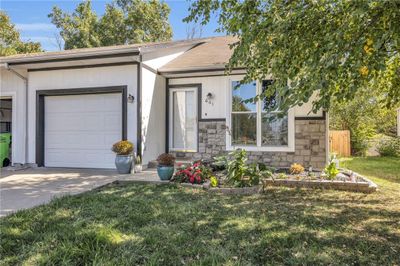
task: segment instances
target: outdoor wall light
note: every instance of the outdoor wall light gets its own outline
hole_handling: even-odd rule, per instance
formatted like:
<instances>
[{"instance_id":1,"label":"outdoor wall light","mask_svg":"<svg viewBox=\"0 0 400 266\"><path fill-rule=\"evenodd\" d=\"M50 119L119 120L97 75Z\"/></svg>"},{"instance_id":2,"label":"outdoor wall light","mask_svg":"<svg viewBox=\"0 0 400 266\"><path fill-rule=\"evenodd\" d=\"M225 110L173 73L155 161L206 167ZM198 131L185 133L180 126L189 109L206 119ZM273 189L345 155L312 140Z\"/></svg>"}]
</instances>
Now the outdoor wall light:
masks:
<instances>
[{"instance_id":1,"label":"outdoor wall light","mask_svg":"<svg viewBox=\"0 0 400 266\"><path fill-rule=\"evenodd\" d=\"M212 100L214 96L213 95L210 91L206 96L205 102L211 104L212 103L211 100L211 98Z\"/></svg>"},{"instance_id":2,"label":"outdoor wall light","mask_svg":"<svg viewBox=\"0 0 400 266\"><path fill-rule=\"evenodd\" d=\"M130 94L129 95L127 98L128 99L128 103L133 103L134 101L134 96Z\"/></svg>"}]
</instances>

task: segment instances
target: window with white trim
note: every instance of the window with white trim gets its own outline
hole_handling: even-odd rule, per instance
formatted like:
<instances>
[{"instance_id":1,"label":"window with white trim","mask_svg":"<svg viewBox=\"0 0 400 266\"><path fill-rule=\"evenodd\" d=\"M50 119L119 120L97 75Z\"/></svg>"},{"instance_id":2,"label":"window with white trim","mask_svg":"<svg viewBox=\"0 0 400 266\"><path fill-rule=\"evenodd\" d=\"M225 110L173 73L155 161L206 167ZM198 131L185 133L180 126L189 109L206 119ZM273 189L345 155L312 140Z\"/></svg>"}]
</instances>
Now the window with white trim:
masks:
<instances>
[{"instance_id":1,"label":"window with white trim","mask_svg":"<svg viewBox=\"0 0 400 266\"><path fill-rule=\"evenodd\" d=\"M282 111L277 110L277 106L279 101L275 94L265 97L257 102L246 102L245 100L252 98L263 93L272 82L271 80L266 80L262 82L255 81L245 84L240 84L240 81L231 81L230 86L230 111L229 115L230 129L228 140L228 148L235 148L239 147L250 150L293 151L294 135L293 129L294 125L294 121L293 113L290 111L282 116Z\"/></svg>"}]
</instances>

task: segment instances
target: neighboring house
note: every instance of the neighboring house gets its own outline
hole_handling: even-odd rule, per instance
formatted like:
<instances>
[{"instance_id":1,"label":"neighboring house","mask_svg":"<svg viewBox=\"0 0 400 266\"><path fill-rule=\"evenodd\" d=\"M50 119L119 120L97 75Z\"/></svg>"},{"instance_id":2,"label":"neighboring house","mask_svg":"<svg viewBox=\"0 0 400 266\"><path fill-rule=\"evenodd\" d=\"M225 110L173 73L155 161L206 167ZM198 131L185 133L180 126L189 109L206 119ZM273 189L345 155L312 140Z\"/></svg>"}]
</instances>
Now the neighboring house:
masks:
<instances>
[{"instance_id":1,"label":"neighboring house","mask_svg":"<svg viewBox=\"0 0 400 266\"><path fill-rule=\"evenodd\" d=\"M272 97L256 104L243 104L240 100L254 96L262 91L269 84L269 80L244 85L234 91L233 86L244 76L245 68L234 69L228 77L224 73L224 68L232 53L227 44L234 42L233 37L214 37L209 38L181 41L83 49L14 56L0 58L1 98L11 98L13 102L12 132L13 136L12 163L27 163L51 167L114 168L114 156L110 150L112 144L121 139L127 139L135 143L136 152L142 155L144 165L153 160L162 152L170 152L179 157L198 159L211 157L238 148L244 148L249 151L249 160L263 162L276 166L288 166L294 162L321 169L326 162L328 154L328 119L325 112L311 113L311 102L292 108L284 118L271 120L274 115L268 109L276 102Z\"/></svg>"}]
</instances>

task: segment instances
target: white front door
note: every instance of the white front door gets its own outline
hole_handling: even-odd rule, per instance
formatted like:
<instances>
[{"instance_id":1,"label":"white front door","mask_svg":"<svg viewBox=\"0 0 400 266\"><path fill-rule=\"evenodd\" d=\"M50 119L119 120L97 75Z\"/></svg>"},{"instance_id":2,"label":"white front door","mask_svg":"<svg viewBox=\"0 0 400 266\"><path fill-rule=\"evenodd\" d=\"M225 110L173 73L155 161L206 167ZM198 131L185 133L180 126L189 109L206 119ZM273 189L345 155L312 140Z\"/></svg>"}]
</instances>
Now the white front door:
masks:
<instances>
[{"instance_id":1,"label":"white front door","mask_svg":"<svg viewBox=\"0 0 400 266\"><path fill-rule=\"evenodd\" d=\"M197 88L179 88L179 89L170 89L170 117L169 126L170 140L169 138L170 146L170 150L175 151L181 151L196 152L197 150Z\"/></svg>"},{"instance_id":2,"label":"white front door","mask_svg":"<svg viewBox=\"0 0 400 266\"><path fill-rule=\"evenodd\" d=\"M45 166L50 167L67 167L90 168L115 168L114 160L115 156L111 150L112 144L122 139L122 100L121 93L112 93L108 94L71 95L65 96L45 96Z\"/></svg>"}]
</instances>

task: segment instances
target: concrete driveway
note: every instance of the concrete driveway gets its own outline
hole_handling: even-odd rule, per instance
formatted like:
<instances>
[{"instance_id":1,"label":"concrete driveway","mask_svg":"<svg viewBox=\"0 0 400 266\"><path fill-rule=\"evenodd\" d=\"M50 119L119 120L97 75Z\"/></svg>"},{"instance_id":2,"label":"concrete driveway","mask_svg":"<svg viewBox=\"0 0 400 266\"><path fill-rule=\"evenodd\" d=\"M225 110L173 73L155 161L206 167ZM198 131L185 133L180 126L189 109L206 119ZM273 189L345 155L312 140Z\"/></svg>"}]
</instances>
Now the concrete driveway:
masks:
<instances>
[{"instance_id":1,"label":"concrete driveway","mask_svg":"<svg viewBox=\"0 0 400 266\"><path fill-rule=\"evenodd\" d=\"M47 203L55 197L59 197L68 194L78 194L107 184L117 180L130 180L156 182L158 179L154 171L145 171L140 174L130 175L120 175L114 170L74 169L48 168L36 168L17 171L1 170L0 187L0 217L11 213L21 209L24 209Z\"/></svg>"}]
</instances>

